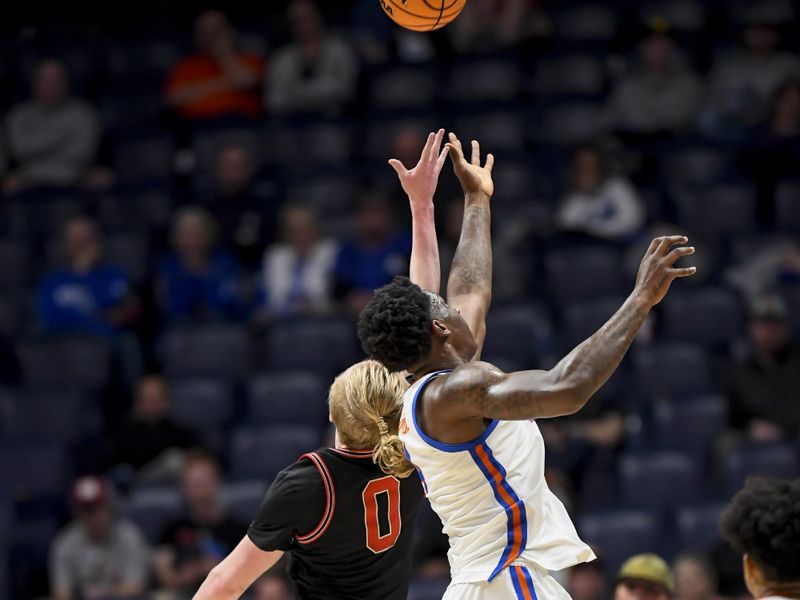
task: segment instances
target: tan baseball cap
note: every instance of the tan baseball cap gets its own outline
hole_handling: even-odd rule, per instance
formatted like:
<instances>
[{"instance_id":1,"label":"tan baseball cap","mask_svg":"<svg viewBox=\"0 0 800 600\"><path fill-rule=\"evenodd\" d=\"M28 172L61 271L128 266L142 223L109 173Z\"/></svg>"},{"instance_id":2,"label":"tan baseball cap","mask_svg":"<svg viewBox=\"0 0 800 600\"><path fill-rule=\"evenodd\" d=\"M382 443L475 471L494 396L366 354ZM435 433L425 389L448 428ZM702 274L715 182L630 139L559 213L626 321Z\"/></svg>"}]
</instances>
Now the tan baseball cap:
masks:
<instances>
[{"instance_id":1,"label":"tan baseball cap","mask_svg":"<svg viewBox=\"0 0 800 600\"><path fill-rule=\"evenodd\" d=\"M667 563L661 558L654 554L639 554L628 559L622 566L617 577L617 581L628 580L637 580L644 581L656 584L662 587L671 595L675 593L675 584L673 576Z\"/></svg>"}]
</instances>

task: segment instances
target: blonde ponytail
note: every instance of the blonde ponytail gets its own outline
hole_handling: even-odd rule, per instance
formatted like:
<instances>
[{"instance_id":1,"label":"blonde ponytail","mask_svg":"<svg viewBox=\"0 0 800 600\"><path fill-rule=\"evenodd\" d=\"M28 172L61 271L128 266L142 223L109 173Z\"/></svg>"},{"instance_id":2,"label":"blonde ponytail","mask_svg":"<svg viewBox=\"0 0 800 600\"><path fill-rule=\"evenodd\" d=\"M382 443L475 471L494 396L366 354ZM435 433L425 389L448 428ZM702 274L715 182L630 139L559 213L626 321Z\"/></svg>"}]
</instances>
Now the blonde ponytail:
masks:
<instances>
[{"instance_id":1,"label":"blonde ponytail","mask_svg":"<svg viewBox=\"0 0 800 600\"><path fill-rule=\"evenodd\" d=\"M402 397L408 386L405 380L398 373L391 373L377 361L365 360L347 369L334 380L329 393L329 403L331 418L337 429L341 442L351 449L371 449L373 461L386 473L401 478L407 477L415 469L405 458L404 447L397 434L402 406Z\"/></svg>"}]
</instances>

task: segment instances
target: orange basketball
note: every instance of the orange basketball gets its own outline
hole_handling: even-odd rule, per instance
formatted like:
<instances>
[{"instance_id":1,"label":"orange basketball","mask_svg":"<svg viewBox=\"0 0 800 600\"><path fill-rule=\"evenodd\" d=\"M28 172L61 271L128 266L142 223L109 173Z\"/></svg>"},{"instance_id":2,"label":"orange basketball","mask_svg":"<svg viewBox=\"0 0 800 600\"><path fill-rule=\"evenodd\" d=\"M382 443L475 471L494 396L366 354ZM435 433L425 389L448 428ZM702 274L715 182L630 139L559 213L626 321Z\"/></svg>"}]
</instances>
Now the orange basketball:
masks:
<instances>
[{"instance_id":1,"label":"orange basketball","mask_svg":"<svg viewBox=\"0 0 800 600\"><path fill-rule=\"evenodd\" d=\"M415 31L429 31L441 28L456 18L465 6L467 0L379 0L384 11L390 18L403 27Z\"/></svg>"}]
</instances>

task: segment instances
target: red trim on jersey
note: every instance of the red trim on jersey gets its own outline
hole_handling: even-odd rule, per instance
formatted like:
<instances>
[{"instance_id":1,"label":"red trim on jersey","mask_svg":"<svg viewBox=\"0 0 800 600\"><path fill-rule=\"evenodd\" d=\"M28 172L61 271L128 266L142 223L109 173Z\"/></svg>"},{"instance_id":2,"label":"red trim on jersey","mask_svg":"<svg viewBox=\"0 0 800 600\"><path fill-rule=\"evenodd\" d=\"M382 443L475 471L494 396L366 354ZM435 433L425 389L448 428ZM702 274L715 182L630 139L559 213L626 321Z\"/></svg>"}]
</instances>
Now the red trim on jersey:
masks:
<instances>
[{"instance_id":1,"label":"red trim on jersey","mask_svg":"<svg viewBox=\"0 0 800 600\"><path fill-rule=\"evenodd\" d=\"M357 458L371 458L373 454L373 450L354 450L342 447L343 448L332 448L333 451L348 457Z\"/></svg>"},{"instance_id":2,"label":"red trim on jersey","mask_svg":"<svg viewBox=\"0 0 800 600\"><path fill-rule=\"evenodd\" d=\"M305 535L294 537L298 543L307 544L316 541L324 534L331 522L334 513L335 505L335 490L332 478L324 460L315 452L302 455L299 460L306 458L312 461L319 472L323 482L326 498L326 506L321 519L317 526L310 532Z\"/></svg>"}]
</instances>

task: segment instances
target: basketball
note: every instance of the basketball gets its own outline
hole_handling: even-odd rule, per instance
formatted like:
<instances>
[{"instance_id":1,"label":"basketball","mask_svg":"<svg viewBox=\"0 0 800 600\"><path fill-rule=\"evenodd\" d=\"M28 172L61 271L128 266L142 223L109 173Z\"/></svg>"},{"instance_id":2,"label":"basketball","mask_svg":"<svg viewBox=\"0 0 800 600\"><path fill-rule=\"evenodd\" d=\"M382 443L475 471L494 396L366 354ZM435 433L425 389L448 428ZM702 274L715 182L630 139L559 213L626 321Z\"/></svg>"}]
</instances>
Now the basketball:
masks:
<instances>
[{"instance_id":1,"label":"basketball","mask_svg":"<svg viewBox=\"0 0 800 600\"><path fill-rule=\"evenodd\" d=\"M404 28L415 31L430 31L438 29L453 21L460 13L466 4L466 0L379 0L384 11L391 19Z\"/></svg>"}]
</instances>

